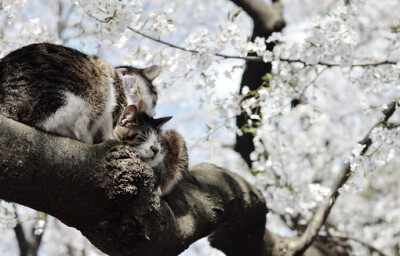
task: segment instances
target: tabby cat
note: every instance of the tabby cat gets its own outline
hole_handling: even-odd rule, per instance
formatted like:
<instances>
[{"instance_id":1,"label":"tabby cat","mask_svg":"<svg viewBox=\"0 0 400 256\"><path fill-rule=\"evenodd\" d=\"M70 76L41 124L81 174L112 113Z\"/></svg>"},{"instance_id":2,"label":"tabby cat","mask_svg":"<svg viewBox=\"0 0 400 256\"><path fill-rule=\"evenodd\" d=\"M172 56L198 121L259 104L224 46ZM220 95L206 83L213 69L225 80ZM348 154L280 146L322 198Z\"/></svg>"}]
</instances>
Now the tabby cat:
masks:
<instances>
[{"instance_id":1,"label":"tabby cat","mask_svg":"<svg viewBox=\"0 0 400 256\"><path fill-rule=\"evenodd\" d=\"M135 105L129 105L119 119L119 124L114 131L114 136L123 143L132 146L139 154L141 159L149 164L153 169L155 173L157 188L159 195L164 195L170 192L176 183L186 175L188 171L188 155L184 140L176 131L172 130L160 131L162 125L173 117L166 117L155 119L150 117L144 112L138 111Z\"/></svg>"}]
</instances>

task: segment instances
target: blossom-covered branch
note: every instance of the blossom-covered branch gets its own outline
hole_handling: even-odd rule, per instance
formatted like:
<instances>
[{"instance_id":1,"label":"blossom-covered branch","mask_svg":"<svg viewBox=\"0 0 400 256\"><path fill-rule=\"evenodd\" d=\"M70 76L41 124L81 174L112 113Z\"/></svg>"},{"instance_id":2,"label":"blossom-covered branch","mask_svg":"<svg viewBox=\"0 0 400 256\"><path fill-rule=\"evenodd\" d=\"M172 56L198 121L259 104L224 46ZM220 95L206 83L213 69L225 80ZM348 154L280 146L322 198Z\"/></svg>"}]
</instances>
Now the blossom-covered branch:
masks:
<instances>
[{"instance_id":1,"label":"blossom-covered branch","mask_svg":"<svg viewBox=\"0 0 400 256\"><path fill-rule=\"evenodd\" d=\"M340 63L320 61L313 64L309 64L305 61L300 59L290 59L280 58L279 60L283 62L292 63L298 63L303 64L306 66L313 66L318 65L330 67L338 67L342 66L355 67L370 67L386 65L397 65L397 62L388 60L384 61L370 62L356 62L349 65ZM201 52L196 50L186 48L158 38L151 36L129 26L128 29L146 38L156 42L182 51L189 52L194 54L198 54ZM257 56L249 56L231 55L219 53L215 53L214 55L226 59L243 59L241 60L260 62L264 61L263 57Z\"/></svg>"},{"instance_id":2,"label":"blossom-covered branch","mask_svg":"<svg viewBox=\"0 0 400 256\"><path fill-rule=\"evenodd\" d=\"M192 53L194 54L198 54L201 52L196 50L186 48L166 41L161 39L159 39L141 32L138 30L131 27L128 27L128 29L146 38L151 40L179 50ZM221 57L227 59L241 59L249 61L262 61L262 58L255 56L249 56L229 55L219 53L215 53L215 56Z\"/></svg>"},{"instance_id":3,"label":"blossom-covered branch","mask_svg":"<svg viewBox=\"0 0 400 256\"><path fill-rule=\"evenodd\" d=\"M330 235L337 238L348 240L352 240L357 242L368 248L370 250L374 252L375 252L381 256L387 256L387 255L377 248L370 244L372 243L364 241L362 239L352 236L351 235L336 231L329 231L329 235Z\"/></svg>"},{"instance_id":4,"label":"blossom-covered branch","mask_svg":"<svg viewBox=\"0 0 400 256\"><path fill-rule=\"evenodd\" d=\"M320 206L315 213L313 218L300 238L296 242L291 245L295 248L296 254L294 255L301 255L311 244L317 236L320 229L325 222L331 210L340 194L339 190L347 181L351 176L350 174L351 170L350 163L346 163L340 172L338 178L332 188L331 201L329 204ZM383 117L382 121L376 124L370 131L358 144L364 146L359 155L364 155L372 143L370 136L371 132L374 128L386 123L391 116L392 116L396 109L397 102L393 102L388 105L388 108L383 111Z\"/></svg>"}]
</instances>

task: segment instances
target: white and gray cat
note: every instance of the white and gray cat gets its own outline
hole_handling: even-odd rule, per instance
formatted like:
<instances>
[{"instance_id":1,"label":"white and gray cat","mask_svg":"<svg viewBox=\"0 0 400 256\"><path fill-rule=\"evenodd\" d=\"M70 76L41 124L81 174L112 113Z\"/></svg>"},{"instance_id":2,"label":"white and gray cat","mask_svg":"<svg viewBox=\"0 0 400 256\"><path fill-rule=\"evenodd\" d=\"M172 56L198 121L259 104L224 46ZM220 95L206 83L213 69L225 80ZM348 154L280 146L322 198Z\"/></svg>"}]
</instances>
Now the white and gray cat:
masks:
<instances>
[{"instance_id":1,"label":"white and gray cat","mask_svg":"<svg viewBox=\"0 0 400 256\"><path fill-rule=\"evenodd\" d=\"M160 66L152 66L142 69L126 66L114 68L106 61L100 57L87 55L71 48L47 43L29 45L12 52L4 57L0 62L0 113L15 120L38 128L44 131L72 138L87 143L100 142L110 139L117 139L129 145L129 135L120 131L130 131L126 127L131 123L132 109L136 109L135 116L144 115L155 123L151 127L156 134L161 133L160 126L170 118L153 119L155 114L154 110L157 100L157 91L151 82L160 74L161 70ZM148 162L154 169L163 163L165 156L160 153L162 145L158 136L150 136L141 139L140 143L133 148L139 152L145 147L148 152L153 151L153 156L149 158L141 155L143 161ZM140 130L141 124L137 123L136 130ZM182 172L179 170L166 170L173 172ZM157 144L158 150L153 146Z\"/></svg>"},{"instance_id":2,"label":"white and gray cat","mask_svg":"<svg viewBox=\"0 0 400 256\"><path fill-rule=\"evenodd\" d=\"M188 172L188 156L185 142L181 135L174 130L161 131L161 126L173 117L166 117L155 119L150 117L144 112L138 111L135 105L131 105L126 108L118 121L120 125L116 126L114 133L115 137L124 144L131 146L139 153L141 159L148 163L154 169L156 180L156 185L160 195L169 193L178 181L182 179Z\"/></svg>"}]
</instances>

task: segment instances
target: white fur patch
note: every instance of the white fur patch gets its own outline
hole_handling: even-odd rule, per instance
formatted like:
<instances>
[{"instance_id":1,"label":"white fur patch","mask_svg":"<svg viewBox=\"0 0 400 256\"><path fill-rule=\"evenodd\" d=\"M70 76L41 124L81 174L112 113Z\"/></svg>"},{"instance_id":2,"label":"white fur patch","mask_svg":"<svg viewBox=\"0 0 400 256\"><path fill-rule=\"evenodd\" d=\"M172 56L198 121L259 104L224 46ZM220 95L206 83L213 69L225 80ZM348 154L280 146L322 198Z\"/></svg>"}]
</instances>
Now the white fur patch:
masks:
<instances>
[{"instance_id":1,"label":"white fur patch","mask_svg":"<svg viewBox=\"0 0 400 256\"><path fill-rule=\"evenodd\" d=\"M157 135L153 132L149 137L147 141L136 147L135 146L135 150L139 153L141 159L147 163L152 167L154 167L158 165L162 162L164 158L164 154L163 150L161 146L157 141ZM153 153L150 148L152 145L157 144L158 147L160 151L155 155Z\"/></svg>"},{"instance_id":2,"label":"white fur patch","mask_svg":"<svg viewBox=\"0 0 400 256\"><path fill-rule=\"evenodd\" d=\"M81 98L69 92L65 92L66 100L67 104L60 108L53 114L45 120L36 125L44 130L49 132L58 134L91 144L93 140L92 135L89 131L88 128L90 121L89 115L90 111L88 107L86 102Z\"/></svg>"},{"instance_id":3,"label":"white fur patch","mask_svg":"<svg viewBox=\"0 0 400 256\"><path fill-rule=\"evenodd\" d=\"M140 90L140 92L144 102L144 112L146 112L150 117L154 117L155 115L155 111L153 107L152 106L153 98L146 84L146 80L141 76L139 75L135 75L137 85ZM128 99L128 105L131 104L135 104L135 102L133 102L129 103L130 100L129 95L126 95L127 99Z\"/></svg>"},{"instance_id":4,"label":"white fur patch","mask_svg":"<svg viewBox=\"0 0 400 256\"><path fill-rule=\"evenodd\" d=\"M117 105L116 95L114 86L111 77L109 82L110 86L110 92L108 100L106 104L106 107L104 111L94 123L94 124L90 132L92 135L92 137L96 134L99 129L102 131L102 140L104 141L110 139L114 139L113 132L113 119L112 115L114 110Z\"/></svg>"},{"instance_id":5,"label":"white fur patch","mask_svg":"<svg viewBox=\"0 0 400 256\"><path fill-rule=\"evenodd\" d=\"M175 173L177 174L174 176L173 180L170 181L165 188L164 193L163 191L163 195L168 194L177 183L183 178L181 173L180 171Z\"/></svg>"}]
</instances>

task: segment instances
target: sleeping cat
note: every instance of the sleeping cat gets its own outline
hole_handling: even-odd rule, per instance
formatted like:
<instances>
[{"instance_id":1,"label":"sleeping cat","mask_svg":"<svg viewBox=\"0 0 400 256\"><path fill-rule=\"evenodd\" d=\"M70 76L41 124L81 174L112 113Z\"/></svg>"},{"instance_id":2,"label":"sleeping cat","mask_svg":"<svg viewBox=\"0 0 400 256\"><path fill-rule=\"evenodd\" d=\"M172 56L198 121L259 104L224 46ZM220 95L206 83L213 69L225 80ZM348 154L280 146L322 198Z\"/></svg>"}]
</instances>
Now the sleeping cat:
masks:
<instances>
[{"instance_id":1,"label":"sleeping cat","mask_svg":"<svg viewBox=\"0 0 400 256\"><path fill-rule=\"evenodd\" d=\"M0 62L0 113L10 118L38 128L47 132L62 135L88 143L93 143L95 136L99 142L114 138L113 130L124 108L130 103L145 106L144 110L153 118L157 97L156 88L150 83L161 73L161 66L152 66L142 69L126 66L115 69L102 58L95 56L90 56L68 47L46 43L29 45L12 52L4 57ZM137 92L130 93L129 88L141 88L141 99L138 100Z\"/></svg>"},{"instance_id":2,"label":"sleeping cat","mask_svg":"<svg viewBox=\"0 0 400 256\"><path fill-rule=\"evenodd\" d=\"M157 191L160 195L164 195L170 192L176 183L186 175L188 171L188 155L184 140L176 131L172 130L160 131L162 125L173 117L166 117L155 119L149 116L145 112L141 112L133 105L129 105L121 116L114 132L115 137L123 143L132 146L139 154L141 159L149 164L153 169L155 173Z\"/></svg>"}]
</instances>

